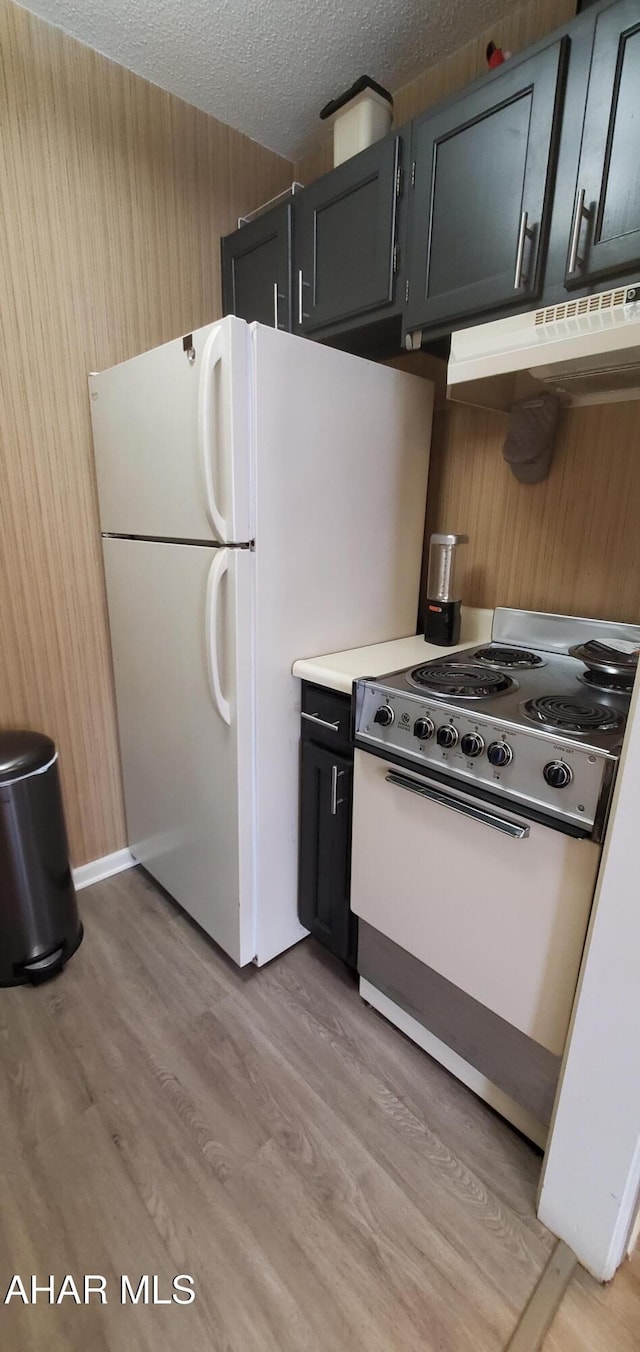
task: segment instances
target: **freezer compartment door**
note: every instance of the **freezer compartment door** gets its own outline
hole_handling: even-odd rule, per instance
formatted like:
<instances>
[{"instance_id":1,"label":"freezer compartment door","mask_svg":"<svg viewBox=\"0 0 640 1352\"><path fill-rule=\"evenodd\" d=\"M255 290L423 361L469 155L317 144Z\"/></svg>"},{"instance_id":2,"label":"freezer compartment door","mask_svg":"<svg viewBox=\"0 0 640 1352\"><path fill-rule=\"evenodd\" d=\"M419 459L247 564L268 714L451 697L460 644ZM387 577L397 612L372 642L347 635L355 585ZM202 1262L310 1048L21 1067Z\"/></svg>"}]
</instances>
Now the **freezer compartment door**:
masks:
<instances>
[{"instance_id":1,"label":"freezer compartment door","mask_svg":"<svg viewBox=\"0 0 640 1352\"><path fill-rule=\"evenodd\" d=\"M129 845L135 858L240 966L255 956L255 906L253 746L253 554L246 550L105 538L104 550Z\"/></svg>"},{"instance_id":2,"label":"freezer compartment door","mask_svg":"<svg viewBox=\"0 0 640 1352\"><path fill-rule=\"evenodd\" d=\"M250 347L248 326L234 317L196 331L188 338L180 338L89 378L91 407L102 532L174 540L242 543L254 538L252 488Z\"/></svg>"}]
</instances>

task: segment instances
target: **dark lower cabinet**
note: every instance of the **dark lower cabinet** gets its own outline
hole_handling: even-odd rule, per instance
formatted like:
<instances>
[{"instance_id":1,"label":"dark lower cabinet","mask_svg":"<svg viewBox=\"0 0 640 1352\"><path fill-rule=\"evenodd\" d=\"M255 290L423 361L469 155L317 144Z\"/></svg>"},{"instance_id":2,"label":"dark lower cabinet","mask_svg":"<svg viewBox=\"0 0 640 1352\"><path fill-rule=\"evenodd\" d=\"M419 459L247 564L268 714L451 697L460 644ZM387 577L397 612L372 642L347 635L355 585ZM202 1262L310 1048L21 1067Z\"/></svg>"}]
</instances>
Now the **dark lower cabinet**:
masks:
<instances>
[{"instance_id":1,"label":"dark lower cabinet","mask_svg":"<svg viewBox=\"0 0 640 1352\"><path fill-rule=\"evenodd\" d=\"M291 246L292 212L291 202L285 202L258 217L221 241L223 300L224 314L233 314L249 322L256 322L289 331L291 327Z\"/></svg>"},{"instance_id":2,"label":"dark lower cabinet","mask_svg":"<svg viewBox=\"0 0 640 1352\"><path fill-rule=\"evenodd\" d=\"M354 156L306 188L295 200L293 304L294 331L307 335L373 311L386 311L396 299L397 241L397 203L401 188L400 169L401 135L383 139Z\"/></svg>"},{"instance_id":3,"label":"dark lower cabinet","mask_svg":"<svg viewBox=\"0 0 640 1352\"><path fill-rule=\"evenodd\" d=\"M566 285L580 285L602 277L614 277L640 265L640 0L620 0L597 15L576 187L572 226L568 233Z\"/></svg>"},{"instance_id":4,"label":"dark lower cabinet","mask_svg":"<svg viewBox=\"0 0 640 1352\"><path fill-rule=\"evenodd\" d=\"M317 940L350 965L355 967L357 946L357 919L351 912L349 903L350 881L353 752L349 740L350 698L304 683L300 771L299 896L299 919Z\"/></svg>"},{"instance_id":5,"label":"dark lower cabinet","mask_svg":"<svg viewBox=\"0 0 640 1352\"><path fill-rule=\"evenodd\" d=\"M430 111L414 123L412 147L413 181L409 220L408 297L404 322L406 329L427 328L485 311L517 305L539 294L550 213L568 43L563 37L527 58L509 61L469 93L448 101L440 110Z\"/></svg>"}]
</instances>

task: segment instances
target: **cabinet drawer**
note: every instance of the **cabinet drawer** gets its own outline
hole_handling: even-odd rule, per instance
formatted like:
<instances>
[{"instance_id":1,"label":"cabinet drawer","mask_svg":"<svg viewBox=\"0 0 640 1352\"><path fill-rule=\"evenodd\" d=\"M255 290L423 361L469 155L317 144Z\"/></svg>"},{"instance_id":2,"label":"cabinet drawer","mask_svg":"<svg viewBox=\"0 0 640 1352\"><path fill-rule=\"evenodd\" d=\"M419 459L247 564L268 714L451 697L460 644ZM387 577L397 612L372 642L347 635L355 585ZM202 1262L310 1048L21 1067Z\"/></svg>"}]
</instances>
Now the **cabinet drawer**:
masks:
<instances>
[{"instance_id":1,"label":"cabinet drawer","mask_svg":"<svg viewBox=\"0 0 640 1352\"><path fill-rule=\"evenodd\" d=\"M329 746L350 743L351 699L348 695L303 681L301 703L301 733L303 740L312 739Z\"/></svg>"}]
</instances>

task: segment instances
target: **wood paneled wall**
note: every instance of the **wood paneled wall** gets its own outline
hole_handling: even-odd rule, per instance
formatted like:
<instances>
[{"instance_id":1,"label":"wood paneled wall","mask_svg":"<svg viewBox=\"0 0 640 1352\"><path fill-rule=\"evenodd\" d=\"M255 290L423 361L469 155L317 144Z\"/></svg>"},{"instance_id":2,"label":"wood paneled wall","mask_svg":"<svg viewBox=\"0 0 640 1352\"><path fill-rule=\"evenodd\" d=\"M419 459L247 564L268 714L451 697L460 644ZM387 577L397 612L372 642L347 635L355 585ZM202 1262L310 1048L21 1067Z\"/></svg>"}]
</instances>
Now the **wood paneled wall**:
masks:
<instances>
[{"instance_id":1,"label":"wood paneled wall","mask_svg":"<svg viewBox=\"0 0 640 1352\"><path fill-rule=\"evenodd\" d=\"M576 15L576 0L525 0L505 15L503 19L482 32L474 39L452 53L449 57L424 71L417 77L394 92L394 127L400 127L421 112L461 89L486 72L486 46L492 39L505 50L515 53L527 47ZM332 167L332 133L325 131L316 148L295 163L295 178L307 185Z\"/></svg>"},{"instance_id":2,"label":"wood paneled wall","mask_svg":"<svg viewBox=\"0 0 640 1352\"><path fill-rule=\"evenodd\" d=\"M219 236L233 229L237 218L291 182L291 164L121 68L4 0L0 2L0 675L0 726L28 726L47 731L58 743L73 861L76 865L123 847L125 842L110 659L98 529L86 373L110 365L220 316Z\"/></svg>"},{"instance_id":3,"label":"wood paneled wall","mask_svg":"<svg viewBox=\"0 0 640 1352\"><path fill-rule=\"evenodd\" d=\"M468 532L471 542L465 547L464 600L477 606L507 605L640 623L640 401L563 410L550 477L538 485L519 484L501 457L508 415L451 404L436 413L430 473L426 536L435 531Z\"/></svg>"},{"instance_id":4,"label":"wood paneled wall","mask_svg":"<svg viewBox=\"0 0 640 1352\"><path fill-rule=\"evenodd\" d=\"M424 600L429 535L435 531L469 533L470 541L461 558L464 599L469 604L492 608L498 604L640 623L640 533L636 524L640 514L640 401L567 408L561 413L549 477L538 485L521 485L501 456L508 424L508 415L446 401L446 363L423 352L411 352L389 360L390 365L435 382L436 392L427 507L421 596Z\"/></svg>"}]
</instances>

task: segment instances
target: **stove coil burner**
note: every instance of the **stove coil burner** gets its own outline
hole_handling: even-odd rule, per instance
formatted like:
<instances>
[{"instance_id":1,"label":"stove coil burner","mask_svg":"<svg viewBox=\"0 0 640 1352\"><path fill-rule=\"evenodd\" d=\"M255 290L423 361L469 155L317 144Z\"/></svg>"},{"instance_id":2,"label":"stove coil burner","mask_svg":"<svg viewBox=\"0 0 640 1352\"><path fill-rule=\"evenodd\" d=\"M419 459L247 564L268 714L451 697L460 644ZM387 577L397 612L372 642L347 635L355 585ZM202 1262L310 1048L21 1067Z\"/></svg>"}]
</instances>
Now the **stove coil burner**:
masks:
<instances>
[{"instance_id":1,"label":"stove coil burner","mask_svg":"<svg viewBox=\"0 0 640 1352\"><path fill-rule=\"evenodd\" d=\"M600 691L627 694L631 694L634 682L634 677L620 675L618 676L608 675L601 671L589 669L580 675L579 680L592 688Z\"/></svg>"},{"instance_id":2,"label":"stove coil burner","mask_svg":"<svg viewBox=\"0 0 640 1352\"><path fill-rule=\"evenodd\" d=\"M528 718L548 730L576 734L587 734L591 732L611 731L619 727L624 721L622 715L602 705L596 704L582 704L573 700L550 696L545 696L528 700L524 703L524 710Z\"/></svg>"},{"instance_id":3,"label":"stove coil burner","mask_svg":"<svg viewBox=\"0 0 640 1352\"><path fill-rule=\"evenodd\" d=\"M539 655L528 650L498 645L480 648L474 652L474 660L488 665L512 669L529 669L545 665L544 661Z\"/></svg>"},{"instance_id":4,"label":"stove coil burner","mask_svg":"<svg viewBox=\"0 0 640 1352\"><path fill-rule=\"evenodd\" d=\"M500 672L491 673L479 666L445 665L427 665L412 670L409 679L411 683L437 696L466 699L483 699L505 693L515 685L513 679L504 673Z\"/></svg>"}]
</instances>

